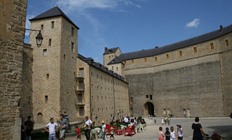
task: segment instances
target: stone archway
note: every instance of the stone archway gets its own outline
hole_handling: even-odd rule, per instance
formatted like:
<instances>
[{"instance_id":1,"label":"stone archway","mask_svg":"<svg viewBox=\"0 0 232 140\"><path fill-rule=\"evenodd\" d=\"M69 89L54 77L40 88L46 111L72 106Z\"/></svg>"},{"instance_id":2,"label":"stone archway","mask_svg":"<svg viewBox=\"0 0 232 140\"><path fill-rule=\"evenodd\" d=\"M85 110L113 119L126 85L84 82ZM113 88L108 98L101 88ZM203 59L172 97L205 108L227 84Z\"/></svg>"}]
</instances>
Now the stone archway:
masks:
<instances>
[{"instance_id":1,"label":"stone archway","mask_svg":"<svg viewBox=\"0 0 232 140\"><path fill-rule=\"evenodd\" d=\"M144 115L148 116L149 115L155 116L154 109L154 107L153 103L149 102L146 102L144 105Z\"/></svg>"},{"instance_id":2,"label":"stone archway","mask_svg":"<svg viewBox=\"0 0 232 140\"><path fill-rule=\"evenodd\" d=\"M43 123L43 115L40 111L37 115L37 123L39 124Z\"/></svg>"}]
</instances>

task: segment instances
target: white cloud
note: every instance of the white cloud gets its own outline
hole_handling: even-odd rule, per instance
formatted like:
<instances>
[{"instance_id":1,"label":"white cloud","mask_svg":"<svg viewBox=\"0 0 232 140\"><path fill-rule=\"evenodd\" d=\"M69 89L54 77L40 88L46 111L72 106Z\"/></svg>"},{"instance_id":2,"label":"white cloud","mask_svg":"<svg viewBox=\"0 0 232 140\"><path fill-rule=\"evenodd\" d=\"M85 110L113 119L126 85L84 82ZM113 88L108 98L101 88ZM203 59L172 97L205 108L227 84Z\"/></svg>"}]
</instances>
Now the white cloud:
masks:
<instances>
[{"instance_id":1,"label":"white cloud","mask_svg":"<svg viewBox=\"0 0 232 140\"><path fill-rule=\"evenodd\" d=\"M65 8L66 9L70 10L77 9L81 10L94 8L97 9L113 9L120 8L122 6L133 6L139 8L141 8L141 6L133 2L131 1L133 0L58 0L57 5L58 5Z\"/></svg>"},{"instance_id":2,"label":"white cloud","mask_svg":"<svg viewBox=\"0 0 232 140\"><path fill-rule=\"evenodd\" d=\"M186 27L189 28L197 28L200 23L200 19L194 18L196 19L194 19L186 24Z\"/></svg>"}]
</instances>

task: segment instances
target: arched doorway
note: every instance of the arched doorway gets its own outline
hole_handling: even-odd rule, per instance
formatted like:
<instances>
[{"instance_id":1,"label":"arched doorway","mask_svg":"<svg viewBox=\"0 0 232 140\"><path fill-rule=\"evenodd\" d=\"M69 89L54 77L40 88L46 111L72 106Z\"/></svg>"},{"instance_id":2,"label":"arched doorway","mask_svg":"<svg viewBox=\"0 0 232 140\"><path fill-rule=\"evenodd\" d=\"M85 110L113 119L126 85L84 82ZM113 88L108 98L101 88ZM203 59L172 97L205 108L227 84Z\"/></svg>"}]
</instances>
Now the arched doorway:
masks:
<instances>
[{"instance_id":1,"label":"arched doorway","mask_svg":"<svg viewBox=\"0 0 232 140\"><path fill-rule=\"evenodd\" d=\"M149 102L146 102L144 105L144 115L148 116L149 115L155 116L154 109L154 107L153 103Z\"/></svg>"},{"instance_id":2,"label":"arched doorway","mask_svg":"<svg viewBox=\"0 0 232 140\"><path fill-rule=\"evenodd\" d=\"M40 111L37 115L37 123L39 124L43 123L43 115Z\"/></svg>"}]
</instances>

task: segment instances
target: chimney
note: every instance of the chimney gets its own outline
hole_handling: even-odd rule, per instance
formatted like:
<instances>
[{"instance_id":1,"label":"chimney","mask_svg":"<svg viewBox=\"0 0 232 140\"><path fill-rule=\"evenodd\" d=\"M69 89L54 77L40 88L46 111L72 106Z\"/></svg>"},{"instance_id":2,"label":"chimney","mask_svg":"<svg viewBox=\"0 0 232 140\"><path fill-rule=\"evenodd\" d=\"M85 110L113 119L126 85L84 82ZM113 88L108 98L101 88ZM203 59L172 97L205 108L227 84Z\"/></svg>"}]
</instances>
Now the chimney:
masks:
<instances>
[{"instance_id":1,"label":"chimney","mask_svg":"<svg viewBox=\"0 0 232 140\"><path fill-rule=\"evenodd\" d=\"M105 53L108 49L107 46L106 48L105 46Z\"/></svg>"},{"instance_id":2,"label":"chimney","mask_svg":"<svg viewBox=\"0 0 232 140\"><path fill-rule=\"evenodd\" d=\"M222 24L221 26L220 24L220 30L218 31L222 32L223 28Z\"/></svg>"}]
</instances>

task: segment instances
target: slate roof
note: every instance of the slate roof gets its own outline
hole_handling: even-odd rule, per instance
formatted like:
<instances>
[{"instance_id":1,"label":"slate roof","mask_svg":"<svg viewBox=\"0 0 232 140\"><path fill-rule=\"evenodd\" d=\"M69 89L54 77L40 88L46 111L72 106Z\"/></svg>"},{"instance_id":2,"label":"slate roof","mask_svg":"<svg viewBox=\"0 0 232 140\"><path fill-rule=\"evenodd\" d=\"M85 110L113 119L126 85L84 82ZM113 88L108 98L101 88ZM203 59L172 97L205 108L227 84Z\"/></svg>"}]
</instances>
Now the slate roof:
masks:
<instances>
[{"instance_id":1,"label":"slate roof","mask_svg":"<svg viewBox=\"0 0 232 140\"><path fill-rule=\"evenodd\" d=\"M79 27L69 19L67 15L65 14L64 13L60 8L56 6L57 7L54 7L43 13L42 13L39 15L29 20L32 21L44 19L56 17L60 17L61 16L63 17L68 21L74 26L78 29L79 29Z\"/></svg>"},{"instance_id":2,"label":"slate roof","mask_svg":"<svg viewBox=\"0 0 232 140\"><path fill-rule=\"evenodd\" d=\"M107 54L115 53L117 50L117 49L121 49L119 47L111 48L109 48L105 47L105 50L104 55Z\"/></svg>"},{"instance_id":3,"label":"slate roof","mask_svg":"<svg viewBox=\"0 0 232 140\"><path fill-rule=\"evenodd\" d=\"M126 53L123 53L108 63L109 64L113 64L120 63L125 60L129 60L134 59L147 57L154 56L160 54L165 53L179 49L181 49L193 45L205 42L213 39L218 38L222 36L232 32L232 23L230 26L224 27L220 26L220 29L195 37L182 41L172 44L161 47L156 47L151 49L138 51Z\"/></svg>"},{"instance_id":4,"label":"slate roof","mask_svg":"<svg viewBox=\"0 0 232 140\"><path fill-rule=\"evenodd\" d=\"M96 68L97 69L101 70L101 71L106 73L126 83L128 83L123 79L125 78L121 76L116 73L115 74L112 70L108 70L108 68L97 62L93 62L95 61L91 58L87 58L80 54L78 54L78 58L85 62L89 65Z\"/></svg>"}]
</instances>

